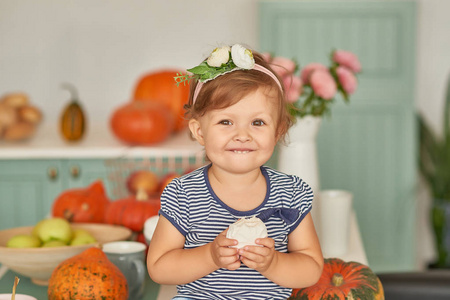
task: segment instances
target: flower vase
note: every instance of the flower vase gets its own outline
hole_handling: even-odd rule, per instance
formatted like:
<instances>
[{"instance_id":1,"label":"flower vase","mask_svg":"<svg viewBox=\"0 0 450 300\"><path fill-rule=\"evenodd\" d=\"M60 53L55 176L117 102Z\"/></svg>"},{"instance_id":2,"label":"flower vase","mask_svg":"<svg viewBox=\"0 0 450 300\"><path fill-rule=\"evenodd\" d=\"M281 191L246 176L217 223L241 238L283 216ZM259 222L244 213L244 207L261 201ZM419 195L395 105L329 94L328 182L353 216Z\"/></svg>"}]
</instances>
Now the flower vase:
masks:
<instances>
[{"instance_id":1,"label":"flower vase","mask_svg":"<svg viewBox=\"0 0 450 300\"><path fill-rule=\"evenodd\" d=\"M297 123L289 129L287 145L279 145L278 169L282 172L289 174L296 175L306 182L312 188L314 195L313 208L311 212L317 232L320 233L320 222L319 215L320 207L319 194L320 188L317 151L317 135L319 131L322 119L321 117L307 116L297 119Z\"/></svg>"}]
</instances>

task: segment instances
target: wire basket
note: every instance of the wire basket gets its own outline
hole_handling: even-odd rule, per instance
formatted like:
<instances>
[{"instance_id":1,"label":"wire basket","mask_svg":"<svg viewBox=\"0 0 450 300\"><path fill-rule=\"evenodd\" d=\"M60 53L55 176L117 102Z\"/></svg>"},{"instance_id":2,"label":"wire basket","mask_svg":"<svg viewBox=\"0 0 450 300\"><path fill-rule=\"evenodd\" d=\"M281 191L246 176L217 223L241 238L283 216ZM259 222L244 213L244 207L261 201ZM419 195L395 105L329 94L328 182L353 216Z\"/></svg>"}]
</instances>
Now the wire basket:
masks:
<instances>
[{"instance_id":1,"label":"wire basket","mask_svg":"<svg viewBox=\"0 0 450 300\"><path fill-rule=\"evenodd\" d=\"M163 178L167 174L175 173L181 176L206 164L205 156L203 152L200 152L199 154L191 156L175 156L153 157L140 159L124 158L105 160L105 165L108 171L108 180L111 185L112 191L111 199L120 199L128 196L129 192L126 185L127 178L134 172L142 170L150 171L156 174L159 178Z\"/></svg>"}]
</instances>

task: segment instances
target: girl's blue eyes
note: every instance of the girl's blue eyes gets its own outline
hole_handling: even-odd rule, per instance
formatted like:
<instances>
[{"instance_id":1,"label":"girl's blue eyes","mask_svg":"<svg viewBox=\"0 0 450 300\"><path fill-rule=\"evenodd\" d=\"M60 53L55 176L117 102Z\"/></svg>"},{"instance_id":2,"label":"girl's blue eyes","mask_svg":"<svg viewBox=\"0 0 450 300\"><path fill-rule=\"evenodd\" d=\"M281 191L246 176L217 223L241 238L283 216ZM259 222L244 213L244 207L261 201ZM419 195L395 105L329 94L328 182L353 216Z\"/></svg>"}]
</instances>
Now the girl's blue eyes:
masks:
<instances>
[{"instance_id":1,"label":"girl's blue eyes","mask_svg":"<svg viewBox=\"0 0 450 300\"><path fill-rule=\"evenodd\" d=\"M265 125L265 122L263 120L259 119L255 120L251 123L254 126L261 126ZM229 120L221 120L219 123L219 124L224 125L232 125L232 122Z\"/></svg>"}]
</instances>

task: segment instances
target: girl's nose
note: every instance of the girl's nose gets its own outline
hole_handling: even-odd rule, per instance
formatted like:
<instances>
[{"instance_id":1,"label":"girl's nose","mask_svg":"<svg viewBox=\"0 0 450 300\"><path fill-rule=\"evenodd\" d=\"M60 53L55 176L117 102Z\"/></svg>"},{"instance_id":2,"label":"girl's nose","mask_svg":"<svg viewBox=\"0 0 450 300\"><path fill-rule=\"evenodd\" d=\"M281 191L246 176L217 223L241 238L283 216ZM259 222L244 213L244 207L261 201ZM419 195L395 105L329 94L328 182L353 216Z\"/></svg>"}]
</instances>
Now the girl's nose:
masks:
<instances>
[{"instance_id":1,"label":"girl's nose","mask_svg":"<svg viewBox=\"0 0 450 300\"><path fill-rule=\"evenodd\" d=\"M234 138L235 141L246 142L250 141L251 140L251 136L249 132L245 129L241 128L236 131L236 134Z\"/></svg>"}]
</instances>

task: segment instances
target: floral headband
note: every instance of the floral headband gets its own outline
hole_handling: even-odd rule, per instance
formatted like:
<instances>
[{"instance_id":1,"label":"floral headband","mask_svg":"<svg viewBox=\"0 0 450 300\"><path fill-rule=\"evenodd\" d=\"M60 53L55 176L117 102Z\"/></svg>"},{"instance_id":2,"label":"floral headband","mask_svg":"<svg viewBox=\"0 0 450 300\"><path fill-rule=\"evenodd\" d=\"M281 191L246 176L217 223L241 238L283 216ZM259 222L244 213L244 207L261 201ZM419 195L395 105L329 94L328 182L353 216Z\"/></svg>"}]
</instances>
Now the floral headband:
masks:
<instances>
[{"instance_id":1,"label":"floral headband","mask_svg":"<svg viewBox=\"0 0 450 300\"><path fill-rule=\"evenodd\" d=\"M255 63L253 53L248 49L238 44L236 44L231 47L226 46L214 49L206 61L203 61L200 65L186 70L194 75L176 73L178 74L174 78L178 87L181 83L185 84L195 77L198 81L193 98L193 102L194 104L203 85L203 84L220 76L236 70L249 70L253 69L264 73L270 76L277 84L281 90L283 90L281 84L275 75L271 71L260 65Z\"/></svg>"}]
</instances>

